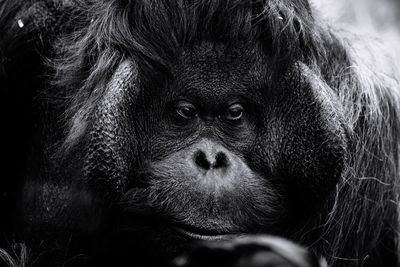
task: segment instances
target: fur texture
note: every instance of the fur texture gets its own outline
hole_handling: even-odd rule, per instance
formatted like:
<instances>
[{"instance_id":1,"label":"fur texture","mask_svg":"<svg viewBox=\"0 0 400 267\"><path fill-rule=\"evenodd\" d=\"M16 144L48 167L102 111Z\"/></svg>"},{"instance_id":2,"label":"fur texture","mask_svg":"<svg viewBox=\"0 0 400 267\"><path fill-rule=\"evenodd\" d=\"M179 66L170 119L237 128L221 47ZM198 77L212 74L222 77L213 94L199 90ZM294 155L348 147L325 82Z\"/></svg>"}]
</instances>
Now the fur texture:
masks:
<instances>
[{"instance_id":1,"label":"fur texture","mask_svg":"<svg viewBox=\"0 0 400 267\"><path fill-rule=\"evenodd\" d=\"M399 163L400 127L400 72L395 66L394 61L379 41L363 36L358 36L326 25L315 16L306 0L295 1L285 0L212 0L192 1L176 0L166 1L126 0L122 1L110 0L94 1L75 0L56 3L58 10L65 8L73 9L73 14L63 23L66 27L55 30L56 39L50 39L58 55L54 57L50 53L51 61L52 89L45 92L51 98L57 98L66 108L62 120L66 127L66 136L63 149L70 150L82 129L76 129L77 122L82 127L96 100L100 98L107 83L120 63L129 58L137 64L139 75L146 84L145 77L153 77L170 75L171 66L183 47L192 45L201 40L209 40L229 44L262 41L264 51L270 56L277 67L276 72L281 72L292 62L301 61L320 75L338 96L345 109L345 122L350 134L349 156L347 160L344 173L336 187L335 195L321 212L296 237L296 241L307 246L325 256L329 266L360 266L369 258L369 266L397 266L398 262L396 255L399 231L400 175ZM26 40L27 33L16 34L15 16L21 10L42 1L9 1L1 0L0 6L0 67L2 80L7 75L6 62L14 52L9 49ZM2 251L0 256L11 265L14 261ZM42 34L47 34L42 28L32 27ZM39 40L34 46L43 49ZM56 19L60 15L50 15ZM41 35L37 39L48 38Z\"/></svg>"}]
</instances>

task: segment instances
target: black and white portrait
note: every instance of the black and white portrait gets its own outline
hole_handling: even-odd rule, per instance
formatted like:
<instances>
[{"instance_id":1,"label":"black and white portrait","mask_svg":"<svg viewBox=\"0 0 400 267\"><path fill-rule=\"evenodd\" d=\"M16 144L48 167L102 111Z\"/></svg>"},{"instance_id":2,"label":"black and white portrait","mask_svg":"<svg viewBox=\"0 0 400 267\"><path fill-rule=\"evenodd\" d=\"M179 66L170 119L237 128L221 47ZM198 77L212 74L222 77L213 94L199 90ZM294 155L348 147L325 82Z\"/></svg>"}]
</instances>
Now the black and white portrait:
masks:
<instances>
[{"instance_id":1,"label":"black and white portrait","mask_svg":"<svg viewBox=\"0 0 400 267\"><path fill-rule=\"evenodd\" d=\"M280 267L399 267L400 263L400 4L397 0L0 0L0 82L2 117L2 172L0 180L0 266L14 267Z\"/></svg>"}]
</instances>

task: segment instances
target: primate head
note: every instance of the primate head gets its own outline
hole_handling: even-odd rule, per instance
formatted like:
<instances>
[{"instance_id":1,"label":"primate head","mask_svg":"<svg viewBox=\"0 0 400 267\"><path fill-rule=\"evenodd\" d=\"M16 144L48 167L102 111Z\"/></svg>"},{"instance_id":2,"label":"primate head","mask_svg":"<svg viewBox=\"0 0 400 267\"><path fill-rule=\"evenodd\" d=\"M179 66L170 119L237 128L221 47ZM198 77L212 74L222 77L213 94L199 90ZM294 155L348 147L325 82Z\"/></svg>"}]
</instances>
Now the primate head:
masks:
<instances>
[{"instance_id":1,"label":"primate head","mask_svg":"<svg viewBox=\"0 0 400 267\"><path fill-rule=\"evenodd\" d=\"M187 235L200 237L250 233L292 231L331 193L342 172L346 147L346 139L340 106L333 91L316 72L300 61L289 61L282 74L276 71L273 58L264 43L257 39L240 43L224 41L212 42L201 39L175 49L174 55L165 69L145 69L144 61L128 58L118 64L115 73L103 88L97 88L72 117L72 125L67 137L65 169L77 187L86 188L90 198L112 201L134 217L159 217L163 219L163 227L170 226Z\"/></svg>"},{"instance_id":2,"label":"primate head","mask_svg":"<svg viewBox=\"0 0 400 267\"><path fill-rule=\"evenodd\" d=\"M156 84L137 84L135 104L129 111L132 119L119 124L135 131L127 139L134 137L135 146L131 151L140 151L140 156L131 158L127 162L137 162L126 178L128 184L123 199L129 211L149 209L151 213L169 218L172 224L190 234L207 235L219 235L249 233L278 229L289 220L294 220L317 207L316 202L323 200L337 182L342 171L346 145L345 131L341 124L341 114L333 93L312 71L300 63L294 63L292 73L284 75L280 84L271 82L273 68L261 49L253 44L236 47L204 42L184 49L171 68L171 76ZM90 145L104 146L104 140L96 138L89 141ZM300 202L305 205L297 215L296 210ZM97 121L99 127L108 127ZM103 133L107 134L107 128L103 128ZM94 166L93 171L102 166Z\"/></svg>"},{"instance_id":3,"label":"primate head","mask_svg":"<svg viewBox=\"0 0 400 267\"><path fill-rule=\"evenodd\" d=\"M168 76L159 72L153 77L142 77L137 64L127 59L120 64L111 80L84 119L76 117L72 127L86 125L69 150L68 165L73 162L79 176L75 186L86 188L88 196L96 201L112 203L110 210L101 212L116 214L110 219L135 232L130 239L135 240L140 232L144 239L158 240L176 249L191 240L227 238L234 235L265 233L288 235L298 230L330 195L339 179L343 169L347 141L340 106L331 88L314 72L301 62L294 62L283 75L277 75L269 58L258 43L235 46L204 41L188 47L183 47L174 61L170 63Z\"/></svg>"},{"instance_id":4,"label":"primate head","mask_svg":"<svg viewBox=\"0 0 400 267\"><path fill-rule=\"evenodd\" d=\"M62 117L65 127L45 145L51 162L42 179L27 179L22 196L22 214L30 227L66 229L81 232L118 232L114 245L121 242L124 231L133 232L123 246L126 251L143 243L151 247L159 246L164 253L175 252L187 242L203 239L223 239L235 235L265 233L300 239L319 227L311 227L342 207L345 218L352 212L343 202L337 203L338 187L344 180L357 174L368 175L368 171L384 170L388 160L366 166L356 157L367 157L363 148L377 144L371 151L379 151L381 144L360 139L375 126L375 115L366 109L372 100L388 96L370 97L377 93L360 85L357 74L348 69L351 59L343 45L315 23L308 1L103 1L96 5L88 3L80 18L84 23L67 34L56 47L61 57L55 64L56 94L62 94L66 102L54 106L56 126ZM343 191L349 201L359 198L356 184L353 191ZM391 135L390 129L386 128L382 138ZM394 155L396 151L389 151L386 155ZM386 168L387 174L395 169Z\"/></svg>"},{"instance_id":5,"label":"primate head","mask_svg":"<svg viewBox=\"0 0 400 267\"><path fill-rule=\"evenodd\" d=\"M127 33L113 39L126 38L118 43L109 42L98 64L101 70L107 65L115 71L103 84L98 79L93 88L81 84L81 90L73 89L75 101L69 109L70 121L64 144L62 176L71 180L74 187L85 192L85 198L70 197L72 202L88 202L110 203L101 208L101 214L110 212L104 207L119 208L131 218L160 218L163 228L172 228L184 235L200 238L261 232L274 233L285 233L296 230L312 211L317 210L333 190L343 172L347 140L341 106L334 91L323 79L318 69L306 65L307 54L288 55L302 49L294 47L276 47L272 31L263 33L260 29L273 19L293 23L291 31L298 35L296 42L301 45L300 27L302 22L282 13L278 19L265 16L251 28L253 9L262 6L246 4L236 7L229 16L240 25L221 19L224 12L231 12L218 1L218 8L204 3L206 18L194 13L197 9L185 3L172 9L174 4L157 4L155 8L149 3L139 1L123 8L132 12L142 12L143 18L117 17L111 23L117 28L107 34L117 35L125 29ZM174 23L174 16L180 16L192 31ZM113 1L109 13L115 12L118 16L122 4ZM99 16L94 18L93 27L100 27L100 21L109 18ZM298 5L303 9L305 19L310 16L307 5ZM116 50L124 48L128 54L121 56ZM93 67L91 76L100 75ZM142 47L139 42L148 43L148 47ZM127 25L121 23L128 18Z\"/></svg>"}]
</instances>

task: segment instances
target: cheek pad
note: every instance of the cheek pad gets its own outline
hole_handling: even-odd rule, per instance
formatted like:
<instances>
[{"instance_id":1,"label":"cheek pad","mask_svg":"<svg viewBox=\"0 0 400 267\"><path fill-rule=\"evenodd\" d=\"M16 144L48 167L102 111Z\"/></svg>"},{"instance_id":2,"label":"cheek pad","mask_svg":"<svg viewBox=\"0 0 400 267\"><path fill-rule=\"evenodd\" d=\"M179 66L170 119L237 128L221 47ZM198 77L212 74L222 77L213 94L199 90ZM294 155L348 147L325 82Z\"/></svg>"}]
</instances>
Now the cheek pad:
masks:
<instances>
[{"instance_id":1,"label":"cheek pad","mask_svg":"<svg viewBox=\"0 0 400 267\"><path fill-rule=\"evenodd\" d=\"M89 114L87 120L87 128L85 131L85 154L83 160L82 177L83 183L92 190L103 195L109 196L118 195L124 191L130 176L130 171L134 163L132 157L137 140L133 127L134 121L132 111L132 107L135 103L138 92L137 75L137 71L133 63L126 61L119 66L103 92L101 92L101 97L94 101L95 104Z\"/></svg>"},{"instance_id":2,"label":"cheek pad","mask_svg":"<svg viewBox=\"0 0 400 267\"><path fill-rule=\"evenodd\" d=\"M278 178L289 190L289 195L297 194L308 202L323 199L332 191L339 180L344 169L347 147L347 133L341 106L334 92L320 77L304 64L298 62L291 67L279 84L280 87L270 106L268 118L265 120L267 132L264 137L264 153L267 157L271 175Z\"/></svg>"}]
</instances>

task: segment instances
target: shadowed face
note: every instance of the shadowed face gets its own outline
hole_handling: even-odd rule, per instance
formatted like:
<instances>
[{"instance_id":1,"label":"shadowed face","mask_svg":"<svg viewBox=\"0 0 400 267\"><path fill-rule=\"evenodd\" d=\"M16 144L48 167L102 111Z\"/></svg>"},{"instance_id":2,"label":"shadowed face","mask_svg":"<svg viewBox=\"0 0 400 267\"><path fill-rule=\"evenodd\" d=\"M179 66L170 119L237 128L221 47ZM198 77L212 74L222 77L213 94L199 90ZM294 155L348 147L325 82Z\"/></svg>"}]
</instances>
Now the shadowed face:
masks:
<instances>
[{"instance_id":1,"label":"shadowed face","mask_svg":"<svg viewBox=\"0 0 400 267\"><path fill-rule=\"evenodd\" d=\"M344 135L340 120L340 111L333 109L332 103L336 103L334 95L309 69L298 63L288 68L287 76L282 76L279 83L272 82L273 66L269 66L267 56L256 46L230 47L206 43L184 50L174 65L171 78L155 85L142 86L131 115L135 130L135 151L140 151L128 178L129 182L122 199L122 207L134 217L154 216L162 218L163 224L169 225L185 236L206 239L234 234L264 232L278 232L295 217L303 216L316 205L311 201L322 199L335 183L340 175L345 146ZM292 210L292 204L305 203L304 211ZM336 117L330 117L334 112Z\"/></svg>"},{"instance_id":2,"label":"shadowed face","mask_svg":"<svg viewBox=\"0 0 400 267\"><path fill-rule=\"evenodd\" d=\"M222 45L203 44L184 51L174 67L174 78L163 88L151 88L140 97L134 117L140 122L139 129L146 129L146 140L142 140L138 145L143 157L138 175L133 178L135 182L142 183L141 187L133 187L125 196L129 205L128 209L133 212L137 209L150 208L154 213L167 216L173 223L187 233L199 235L218 235L239 233L253 231L280 221L285 205L269 180L264 178L261 170L256 170L248 164L257 138L257 128L264 122L259 115L262 108L262 92L266 82L260 51L255 48L243 47L230 50Z\"/></svg>"}]
</instances>

